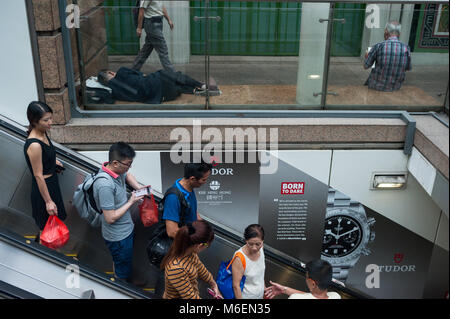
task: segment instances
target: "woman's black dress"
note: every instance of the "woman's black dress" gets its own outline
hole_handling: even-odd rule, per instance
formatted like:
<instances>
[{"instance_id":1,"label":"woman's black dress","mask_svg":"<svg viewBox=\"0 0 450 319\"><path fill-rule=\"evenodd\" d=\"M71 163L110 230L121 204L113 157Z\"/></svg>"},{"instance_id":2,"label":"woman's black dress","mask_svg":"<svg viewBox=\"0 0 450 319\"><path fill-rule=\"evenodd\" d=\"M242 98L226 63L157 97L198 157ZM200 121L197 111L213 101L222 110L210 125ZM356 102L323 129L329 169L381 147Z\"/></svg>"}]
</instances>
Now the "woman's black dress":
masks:
<instances>
[{"instance_id":1,"label":"woman's black dress","mask_svg":"<svg viewBox=\"0 0 450 319\"><path fill-rule=\"evenodd\" d=\"M37 225L42 232L47 222L49 215L47 211L45 202L40 193L27 152L28 148L32 143L37 142L41 145L42 151L42 155L43 175L47 175L52 174L52 176L45 179L46 184L51 198L57 207L58 213L58 218L62 220L66 219L66 213L61 193L56 170L56 151L51 141L47 136L50 146L40 140L35 138L28 138L25 143L24 148L24 153L26 161L31 173L32 179L31 199L32 211L32 215Z\"/></svg>"}]
</instances>

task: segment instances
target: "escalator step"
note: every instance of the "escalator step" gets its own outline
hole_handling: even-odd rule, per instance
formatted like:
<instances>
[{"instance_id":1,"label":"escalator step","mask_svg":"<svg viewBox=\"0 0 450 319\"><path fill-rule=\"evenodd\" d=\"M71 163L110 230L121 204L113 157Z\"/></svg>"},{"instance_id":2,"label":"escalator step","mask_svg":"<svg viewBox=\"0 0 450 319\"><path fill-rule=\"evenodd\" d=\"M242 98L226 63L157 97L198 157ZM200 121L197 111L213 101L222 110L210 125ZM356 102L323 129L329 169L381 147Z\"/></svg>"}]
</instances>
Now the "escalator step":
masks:
<instances>
[{"instance_id":1,"label":"escalator step","mask_svg":"<svg viewBox=\"0 0 450 319\"><path fill-rule=\"evenodd\" d=\"M155 288L143 288L142 290L149 292L155 293L153 292L155 292Z\"/></svg>"},{"instance_id":2,"label":"escalator step","mask_svg":"<svg viewBox=\"0 0 450 319\"><path fill-rule=\"evenodd\" d=\"M26 235L22 236L26 239L26 243L29 244L31 244L32 241L37 242L38 240L38 236L36 235Z\"/></svg>"},{"instance_id":3,"label":"escalator step","mask_svg":"<svg viewBox=\"0 0 450 319\"><path fill-rule=\"evenodd\" d=\"M72 257L74 260L78 260L78 254L76 253L66 253L65 255L68 257Z\"/></svg>"}]
</instances>

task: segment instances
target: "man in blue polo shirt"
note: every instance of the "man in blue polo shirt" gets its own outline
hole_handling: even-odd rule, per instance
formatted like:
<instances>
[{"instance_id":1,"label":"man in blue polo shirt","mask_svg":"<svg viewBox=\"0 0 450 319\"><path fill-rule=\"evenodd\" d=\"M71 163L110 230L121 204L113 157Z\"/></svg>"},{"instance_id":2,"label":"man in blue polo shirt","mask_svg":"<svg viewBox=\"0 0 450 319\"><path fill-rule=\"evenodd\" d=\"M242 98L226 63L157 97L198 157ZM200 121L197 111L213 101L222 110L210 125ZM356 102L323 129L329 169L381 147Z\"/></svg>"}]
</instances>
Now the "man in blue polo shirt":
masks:
<instances>
[{"instance_id":1,"label":"man in blue polo shirt","mask_svg":"<svg viewBox=\"0 0 450 319\"><path fill-rule=\"evenodd\" d=\"M184 219L184 223L187 224L201 219L197 211L197 200L195 194L194 189L200 187L205 184L212 171L212 165L205 163L190 163L185 165L184 170L184 177L176 180L173 186L179 189L184 196L189 206ZM172 193L167 195L164 201L164 209L162 218L165 222L167 235L173 239L179 229L179 223L181 223L181 212L182 206L176 193ZM164 270L159 270L158 278L155 289L155 296L162 299L165 287L165 281Z\"/></svg>"},{"instance_id":2,"label":"man in blue polo shirt","mask_svg":"<svg viewBox=\"0 0 450 319\"><path fill-rule=\"evenodd\" d=\"M185 165L184 170L184 177L176 180L173 186L178 188L183 194L190 207L185 216L185 224L190 223L201 219L197 211L197 200L195 194L194 189L200 187L205 184L209 176L211 175L212 165L205 163L190 163ZM165 220L167 233L169 237L174 238L179 228L181 209L181 204L176 194L171 193L166 197L164 204L163 220Z\"/></svg>"}]
</instances>

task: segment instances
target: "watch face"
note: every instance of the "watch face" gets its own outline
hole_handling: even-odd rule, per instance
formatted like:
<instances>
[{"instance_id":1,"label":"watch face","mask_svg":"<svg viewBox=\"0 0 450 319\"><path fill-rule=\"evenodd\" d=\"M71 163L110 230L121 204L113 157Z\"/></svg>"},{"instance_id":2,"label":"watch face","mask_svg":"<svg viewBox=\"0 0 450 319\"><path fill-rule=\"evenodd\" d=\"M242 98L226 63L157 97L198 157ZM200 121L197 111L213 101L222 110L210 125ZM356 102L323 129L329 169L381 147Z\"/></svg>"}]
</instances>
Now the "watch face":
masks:
<instances>
[{"instance_id":1,"label":"watch face","mask_svg":"<svg viewBox=\"0 0 450 319\"><path fill-rule=\"evenodd\" d=\"M361 241L362 235L362 230L360 224L354 219L347 216L337 215L326 219L325 224L325 230L323 240L322 254L329 257L342 257L348 255L357 248Z\"/></svg>"}]
</instances>

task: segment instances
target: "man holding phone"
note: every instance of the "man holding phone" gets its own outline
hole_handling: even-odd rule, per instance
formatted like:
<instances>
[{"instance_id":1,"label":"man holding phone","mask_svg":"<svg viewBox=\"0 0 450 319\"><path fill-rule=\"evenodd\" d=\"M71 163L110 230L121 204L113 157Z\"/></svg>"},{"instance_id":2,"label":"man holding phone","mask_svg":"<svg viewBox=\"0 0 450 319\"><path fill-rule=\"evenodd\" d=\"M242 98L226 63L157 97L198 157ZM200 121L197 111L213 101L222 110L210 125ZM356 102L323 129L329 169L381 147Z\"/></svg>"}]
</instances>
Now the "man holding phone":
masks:
<instances>
[{"instance_id":1,"label":"man holding phone","mask_svg":"<svg viewBox=\"0 0 450 319\"><path fill-rule=\"evenodd\" d=\"M94 185L93 190L94 199L98 208L102 210L102 235L113 259L114 275L118 278L139 286L144 284L132 280L132 262L134 239L134 224L130 212L130 208L137 202L143 198L143 196L136 196L135 192L132 192L131 197L127 199L127 184L136 190L143 188L132 174L128 173L135 156L135 151L131 146L123 142L113 143L109 150L109 161L102 165L100 172L107 173L108 178L99 178Z\"/></svg>"}]
</instances>

